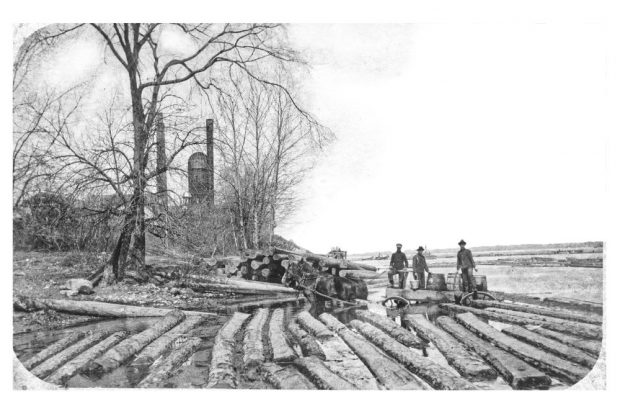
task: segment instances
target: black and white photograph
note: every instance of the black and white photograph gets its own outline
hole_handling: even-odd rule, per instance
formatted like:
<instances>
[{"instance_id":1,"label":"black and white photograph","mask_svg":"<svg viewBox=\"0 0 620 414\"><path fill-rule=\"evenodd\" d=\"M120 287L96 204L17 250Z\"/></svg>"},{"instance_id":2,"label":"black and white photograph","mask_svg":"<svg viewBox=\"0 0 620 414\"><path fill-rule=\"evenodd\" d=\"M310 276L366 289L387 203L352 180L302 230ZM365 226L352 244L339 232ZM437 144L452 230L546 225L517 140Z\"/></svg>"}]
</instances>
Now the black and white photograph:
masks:
<instances>
[{"instance_id":1,"label":"black and white photograph","mask_svg":"<svg viewBox=\"0 0 620 414\"><path fill-rule=\"evenodd\" d=\"M460 391L445 396L472 396L478 410L501 410L497 402L484 404L489 391L551 393L553 400L576 390L608 391L608 327L615 324L607 303L618 293L607 284L618 244L612 241L618 149L610 118L616 120L620 41L606 9L581 2L584 11L565 17L561 2L546 12L495 17L419 18L411 13L398 22L398 9L391 9L392 18L343 17L352 5L300 22L302 11L284 20L275 8L233 15L234 2L210 15L208 2L184 8L184 22L159 23L148 14L133 13L118 24L97 13L80 23L56 8L51 22L14 16L4 67L12 63L12 197L5 176L7 215L12 214L12 235L4 235L11 296L12 390L27 400L36 390L68 402L75 390L100 390L89 404L115 397L121 389L167 389L168 399L191 388L206 401L224 389L223 399L243 399L248 390L265 390L272 399L285 394L274 390L312 391L291 395L341 402L372 391L369 397L380 404L395 395L412 405L384 405L385 410L413 410L420 394L440 405L434 391Z\"/></svg>"}]
</instances>

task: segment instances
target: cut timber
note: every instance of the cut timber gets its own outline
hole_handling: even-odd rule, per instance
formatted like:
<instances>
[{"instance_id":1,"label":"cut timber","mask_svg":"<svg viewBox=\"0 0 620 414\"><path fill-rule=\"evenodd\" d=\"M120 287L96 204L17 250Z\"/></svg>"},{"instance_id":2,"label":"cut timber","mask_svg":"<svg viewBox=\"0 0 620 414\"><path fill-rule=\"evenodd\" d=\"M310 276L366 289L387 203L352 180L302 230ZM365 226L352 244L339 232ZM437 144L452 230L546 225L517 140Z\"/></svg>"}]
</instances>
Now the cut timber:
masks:
<instances>
[{"instance_id":1,"label":"cut timber","mask_svg":"<svg viewBox=\"0 0 620 414\"><path fill-rule=\"evenodd\" d=\"M50 375L56 370L69 361L90 347L99 342L109 334L108 332L102 331L100 332L96 332L89 335L50 358L31 370L32 374L42 379L44 379Z\"/></svg>"},{"instance_id":2,"label":"cut timber","mask_svg":"<svg viewBox=\"0 0 620 414\"><path fill-rule=\"evenodd\" d=\"M325 390L350 390L357 389L354 385L329 369L325 364L325 363L315 356L311 356L309 357L299 358L294 361L294 365L314 383L317 388Z\"/></svg>"},{"instance_id":3,"label":"cut timber","mask_svg":"<svg viewBox=\"0 0 620 414\"><path fill-rule=\"evenodd\" d=\"M438 349L444 356L450 365L454 367L460 374L473 381L495 379L497 375L496 371L492 368L482 359L478 355L471 352L460 342L446 332L436 326L423 315L418 314L416 315L405 315L404 318L411 328L413 328L420 337L435 344Z\"/></svg>"},{"instance_id":4,"label":"cut timber","mask_svg":"<svg viewBox=\"0 0 620 414\"><path fill-rule=\"evenodd\" d=\"M208 290L224 291L234 293L277 294L275 293L290 294L297 294L296 290L276 284L270 283L249 281L244 279L209 276L200 276L186 279L178 282L182 285L188 285L180 287L188 287L194 290L199 290L210 291Z\"/></svg>"},{"instance_id":5,"label":"cut timber","mask_svg":"<svg viewBox=\"0 0 620 414\"><path fill-rule=\"evenodd\" d=\"M454 373L418 354L413 350L398 342L382 331L367 323L357 320L353 320L350 325L363 336L397 361L402 364L413 373L426 382L434 389L457 390L472 390L477 388L468 381Z\"/></svg>"},{"instance_id":6,"label":"cut timber","mask_svg":"<svg viewBox=\"0 0 620 414\"><path fill-rule=\"evenodd\" d=\"M602 323L602 316L597 314L557 309L541 306L526 304L507 302L478 300L474 300L470 302L474 307L483 309L491 307L496 308L524 312L532 314L542 315L579 322L601 325Z\"/></svg>"},{"instance_id":7,"label":"cut timber","mask_svg":"<svg viewBox=\"0 0 620 414\"><path fill-rule=\"evenodd\" d=\"M68 347L84 337L86 332L74 332L69 335L55 342L30 358L23 363L23 365L26 369L30 370L44 361L57 354Z\"/></svg>"},{"instance_id":8,"label":"cut timber","mask_svg":"<svg viewBox=\"0 0 620 414\"><path fill-rule=\"evenodd\" d=\"M332 331L336 332L353 351L365 364L384 387L388 389L427 389L427 385L423 383L408 370L381 352L372 344L357 334L353 332L331 315L324 313L319 317Z\"/></svg>"},{"instance_id":9,"label":"cut timber","mask_svg":"<svg viewBox=\"0 0 620 414\"><path fill-rule=\"evenodd\" d=\"M331 338L333 334L326 326L310 315L310 313L306 311L301 311L297 316L297 321L301 327L319 339L326 338Z\"/></svg>"},{"instance_id":10,"label":"cut timber","mask_svg":"<svg viewBox=\"0 0 620 414\"><path fill-rule=\"evenodd\" d=\"M243 347L244 353L243 358L243 362L245 369L254 368L256 367L265 361L262 333L269 314L269 309L262 308L257 310L246 327L243 342Z\"/></svg>"},{"instance_id":11,"label":"cut timber","mask_svg":"<svg viewBox=\"0 0 620 414\"><path fill-rule=\"evenodd\" d=\"M70 300L43 299L20 297L19 301L14 302L14 308L19 306L19 310L30 311L42 310L47 309L74 314L107 317L129 318L134 317L159 317L164 316L174 310L172 309L125 305L94 301ZM184 314L189 315L215 316L215 313L211 313L192 311L183 311Z\"/></svg>"},{"instance_id":12,"label":"cut timber","mask_svg":"<svg viewBox=\"0 0 620 414\"><path fill-rule=\"evenodd\" d=\"M89 364L86 369L87 372L96 376L109 372L120 366L160 336L181 322L186 316L180 311L172 311L148 328L143 331L128 338L112 348L96 359Z\"/></svg>"},{"instance_id":13,"label":"cut timber","mask_svg":"<svg viewBox=\"0 0 620 414\"><path fill-rule=\"evenodd\" d=\"M135 358L130 365L133 367L142 367L149 366L167 350L177 338L184 337L190 331L206 321L208 319L201 317L193 316L187 318L181 323L162 335L143 349Z\"/></svg>"},{"instance_id":14,"label":"cut timber","mask_svg":"<svg viewBox=\"0 0 620 414\"><path fill-rule=\"evenodd\" d=\"M178 349L174 349L170 354L154 367L152 368L150 373L137 385L140 388L161 387L163 382L174 374L176 370L194 354L201 345L202 341L199 337L190 337Z\"/></svg>"},{"instance_id":15,"label":"cut timber","mask_svg":"<svg viewBox=\"0 0 620 414\"><path fill-rule=\"evenodd\" d=\"M113 346L117 344L129 336L129 331L119 331L112 334L65 364L52 374L46 378L46 381L61 385L65 383L71 378L83 369L93 360L101 355Z\"/></svg>"},{"instance_id":16,"label":"cut timber","mask_svg":"<svg viewBox=\"0 0 620 414\"><path fill-rule=\"evenodd\" d=\"M575 322L565 321L561 324L553 322L544 321L492 311L484 309L478 309L459 305L443 303L440 307L456 312L469 312L475 315L504 323L520 325L536 325L559 332L571 334L590 339L598 339L601 330L592 325L579 324Z\"/></svg>"},{"instance_id":17,"label":"cut timber","mask_svg":"<svg viewBox=\"0 0 620 414\"><path fill-rule=\"evenodd\" d=\"M257 270L263 266L264 266L262 260L253 260L250 262L250 266L253 270Z\"/></svg>"},{"instance_id":18,"label":"cut timber","mask_svg":"<svg viewBox=\"0 0 620 414\"><path fill-rule=\"evenodd\" d=\"M322 255L319 255L307 252L297 251L290 251L278 248L274 248L274 253L293 255L303 258L308 261L317 262L322 262L325 266L344 268L355 270L366 270L376 272L377 268L376 267L364 264L352 262L347 260L341 260Z\"/></svg>"},{"instance_id":19,"label":"cut timber","mask_svg":"<svg viewBox=\"0 0 620 414\"><path fill-rule=\"evenodd\" d=\"M296 358L297 356L293 350L288 344L283 330L284 312L282 308L274 309L269 325L269 338L273 354L273 360L276 362L290 362Z\"/></svg>"},{"instance_id":20,"label":"cut timber","mask_svg":"<svg viewBox=\"0 0 620 414\"><path fill-rule=\"evenodd\" d=\"M526 318L536 321L534 324L540 324L540 322L551 323L569 328L576 332L580 332L580 335L586 337L594 339L602 339L602 326L580 322L575 322L549 316L533 314L529 313L497 308L487 308L488 311L517 317Z\"/></svg>"},{"instance_id":21,"label":"cut timber","mask_svg":"<svg viewBox=\"0 0 620 414\"><path fill-rule=\"evenodd\" d=\"M598 358L601 348L601 342L594 340L588 340L542 328L538 326L526 326L526 328L541 335L555 340L567 345L575 347L587 352L593 356Z\"/></svg>"},{"instance_id":22,"label":"cut timber","mask_svg":"<svg viewBox=\"0 0 620 414\"><path fill-rule=\"evenodd\" d=\"M323 360L325 359L325 355L321 348L313 336L301 328L297 322L291 321L288 326L288 330L291 335L299 345L301 349L304 356L315 356Z\"/></svg>"},{"instance_id":23,"label":"cut timber","mask_svg":"<svg viewBox=\"0 0 620 414\"><path fill-rule=\"evenodd\" d=\"M235 336L241 330L243 323L251 316L243 313L235 313L222 327L216 335L212 352L207 388L237 388L237 375L234 368L233 359L235 352Z\"/></svg>"},{"instance_id":24,"label":"cut timber","mask_svg":"<svg viewBox=\"0 0 620 414\"><path fill-rule=\"evenodd\" d=\"M283 366L273 363L265 363L260 366L260 371L265 381L272 385L277 389L302 389L300 390L316 389L312 382L311 382L292 365Z\"/></svg>"},{"instance_id":25,"label":"cut timber","mask_svg":"<svg viewBox=\"0 0 620 414\"><path fill-rule=\"evenodd\" d=\"M364 364L342 339L329 330L324 324L315 319L316 324L323 326L320 331L326 330L330 335L321 335L317 339L325 355L325 364L331 370L353 384L359 389L378 389L378 385L372 374Z\"/></svg>"},{"instance_id":26,"label":"cut timber","mask_svg":"<svg viewBox=\"0 0 620 414\"><path fill-rule=\"evenodd\" d=\"M468 347L468 348L481 356L491 365L495 368L512 388L519 389L547 389L551 384L551 379L545 374L509 353L492 345L474 334L451 318L446 316L441 316L436 319L438 325Z\"/></svg>"},{"instance_id":27,"label":"cut timber","mask_svg":"<svg viewBox=\"0 0 620 414\"><path fill-rule=\"evenodd\" d=\"M490 293L499 300L510 300L516 302L520 302L557 308L558 307L562 307L568 310L574 310L590 312L602 314L603 310L603 304L597 302L557 297L541 297L530 295L515 293L498 292L492 291Z\"/></svg>"},{"instance_id":28,"label":"cut timber","mask_svg":"<svg viewBox=\"0 0 620 414\"><path fill-rule=\"evenodd\" d=\"M426 347L425 343L418 338L415 334L402 327L394 321L386 317L384 317L373 312L365 310L356 310L355 315L357 318L378 328L385 332L399 342L406 346L421 349Z\"/></svg>"},{"instance_id":29,"label":"cut timber","mask_svg":"<svg viewBox=\"0 0 620 414\"><path fill-rule=\"evenodd\" d=\"M585 377L590 370L572 362L567 361L549 353L515 339L505 334L500 332L491 326L478 319L474 314L468 312L456 315L457 321L479 336L530 364L551 375L566 381L570 384L573 384Z\"/></svg>"},{"instance_id":30,"label":"cut timber","mask_svg":"<svg viewBox=\"0 0 620 414\"><path fill-rule=\"evenodd\" d=\"M380 278L383 279L380 274L375 272L364 270L341 269L337 274L341 277L352 277L367 280L375 280Z\"/></svg>"},{"instance_id":31,"label":"cut timber","mask_svg":"<svg viewBox=\"0 0 620 414\"><path fill-rule=\"evenodd\" d=\"M596 358L594 358L580 350L536 333L519 326L509 326L501 330L502 332L519 340L525 342L563 358L587 367L592 368L596 362Z\"/></svg>"}]
</instances>

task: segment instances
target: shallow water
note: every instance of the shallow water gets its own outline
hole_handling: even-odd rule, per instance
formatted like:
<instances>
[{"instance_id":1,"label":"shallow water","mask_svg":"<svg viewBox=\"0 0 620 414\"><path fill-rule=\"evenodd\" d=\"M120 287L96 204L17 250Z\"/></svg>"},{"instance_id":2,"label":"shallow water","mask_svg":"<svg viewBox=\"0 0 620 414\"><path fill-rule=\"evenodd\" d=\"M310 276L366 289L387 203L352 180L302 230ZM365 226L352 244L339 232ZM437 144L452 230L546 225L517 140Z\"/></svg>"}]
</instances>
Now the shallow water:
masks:
<instances>
[{"instance_id":1,"label":"shallow water","mask_svg":"<svg viewBox=\"0 0 620 414\"><path fill-rule=\"evenodd\" d=\"M481 266L480 274L486 275L490 290L552 296L560 296L601 302L603 298L603 269L584 268L530 267L496 266ZM60 330L42 330L34 332L14 335L14 349L19 359L24 360L48 346L70 332L77 330L92 331L108 330L112 331L125 330L136 333L141 331L153 323L157 318L130 318L106 320ZM196 336L200 336L203 340L202 346L181 368L173 377L160 386L185 388L202 387L206 384L214 339L221 326L228 320L230 311L212 318L191 333ZM100 378L94 379L79 375L69 380L68 387L133 387L148 374L148 369L134 369L123 366ZM303 310L308 310L316 317L324 311L332 314L346 325L354 318L354 307L344 308L327 304L323 307L313 307L308 303L301 302L284 305L287 321ZM380 303L385 296L385 287L370 288L367 309L385 316L387 312ZM411 305L408 312L422 314L434 322L438 316L448 314L435 304ZM427 350L428 357L433 361L452 371L455 371L436 348L431 343ZM484 388L495 389L509 389L510 387L501 379L477 384ZM247 308L237 301L230 310L252 311L252 307ZM430 265L431 271L439 273L453 272L453 268L434 268ZM266 387L262 380L254 383L241 384L250 387ZM554 380L553 388L562 388L566 386ZM396 322L400 323L400 318L395 318Z\"/></svg>"}]
</instances>

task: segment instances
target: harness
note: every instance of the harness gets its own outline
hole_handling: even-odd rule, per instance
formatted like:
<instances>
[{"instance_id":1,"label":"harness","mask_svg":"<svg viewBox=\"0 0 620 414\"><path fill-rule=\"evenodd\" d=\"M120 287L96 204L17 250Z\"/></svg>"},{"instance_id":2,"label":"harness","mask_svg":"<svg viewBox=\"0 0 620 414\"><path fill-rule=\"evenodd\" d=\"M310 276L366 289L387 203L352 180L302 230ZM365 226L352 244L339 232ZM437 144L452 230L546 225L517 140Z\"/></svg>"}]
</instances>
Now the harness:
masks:
<instances>
[{"instance_id":1,"label":"harness","mask_svg":"<svg viewBox=\"0 0 620 414\"><path fill-rule=\"evenodd\" d=\"M302 271L302 276L298 283L302 288L322 297L340 302L349 305L356 306L360 303L350 302L337 298L328 296L322 293L317 291L314 287L316 285L316 281L319 277L319 275L315 275L312 277L307 277L310 275ZM314 282L308 285L304 285L307 279L314 280ZM301 289L298 293L298 298L301 293Z\"/></svg>"}]
</instances>

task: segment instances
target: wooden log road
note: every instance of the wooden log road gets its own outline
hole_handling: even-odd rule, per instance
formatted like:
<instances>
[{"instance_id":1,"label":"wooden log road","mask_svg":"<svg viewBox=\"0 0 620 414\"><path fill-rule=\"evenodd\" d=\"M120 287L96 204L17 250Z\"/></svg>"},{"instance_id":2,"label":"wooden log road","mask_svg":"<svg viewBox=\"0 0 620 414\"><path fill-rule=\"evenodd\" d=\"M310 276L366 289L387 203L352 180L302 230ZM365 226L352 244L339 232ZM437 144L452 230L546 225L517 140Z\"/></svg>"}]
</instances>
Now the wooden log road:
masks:
<instances>
[{"instance_id":1,"label":"wooden log road","mask_svg":"<svg viewBox=\"0 0 620 414\"><path fill-rule=\"evenodd\" d=\"M108 328L93 332L83 330L72 332L24 360L24 366L43 381L64 386L72 386L71 378L82 375L94 381L119 369L133 370L141 376L131 386L143 388L158 387L175 377L189 361L204 361L204 381L197 383L206 388L258 388L343 390L384 389L414 390L421 389L471 390L488 388L497 377L513 389L548 389L559 385L570 386L582 379L595 364L601 345L602 329L598 312L573 307L565 311L555 307L510 302L473 300L471 307L445 303L438 305L449 312L449 316L439 316L434 323L422 314L402 314L404 327L384 315L360 308L346 312L327 313L314 316L305 310L291 312L282 308L259 307L250 313L234 312L224 324L210 327L214 340L210 353L204 354L205 340L212 316L204 313L152 308L138 310L79 303L47 303L50 309L59 306L68 311L95 309L119 316L158 316L132 331ZM284 260L282 256L251 258L263 265ZM427 347L436 347L445 359L438 360L427 357ZM354 270L350 277L363 275L366 270ZM502 324L487 323L488 319Z\"/></svg>"}]
</instances>

